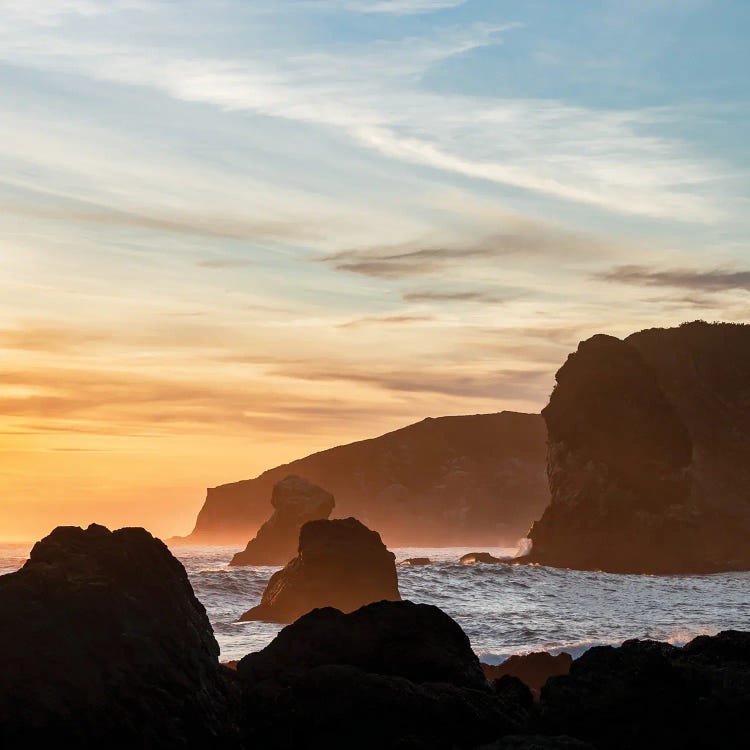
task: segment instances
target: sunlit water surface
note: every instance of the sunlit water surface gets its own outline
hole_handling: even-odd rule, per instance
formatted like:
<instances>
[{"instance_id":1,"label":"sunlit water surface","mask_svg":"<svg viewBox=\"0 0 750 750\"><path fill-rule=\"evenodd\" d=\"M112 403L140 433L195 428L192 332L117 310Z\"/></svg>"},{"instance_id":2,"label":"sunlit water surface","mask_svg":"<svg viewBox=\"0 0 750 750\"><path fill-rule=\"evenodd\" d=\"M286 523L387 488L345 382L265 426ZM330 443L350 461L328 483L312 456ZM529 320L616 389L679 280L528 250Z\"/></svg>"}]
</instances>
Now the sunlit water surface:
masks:
<instances>
[{"instance_id":1,"label":"sunlit water surface","mask_svg":"<svg viewBox=\"0 0 750 750\"><path fill-rule=\"evenodd\" d=\"M426 555L435 563L426 567L406 566L397 568L402 598L437 605L458 621L483 660L495 663L514 653L536 650L568 651L576 655L595 644L618 643L631 637L648 637L680 644L699 634L730 628L750 630L750 573L731 573L702 576L637 576L574 571L536 566L487 565L460 565L457 559L470 548L394 548L397 560ZM227 563L237 548L177 546L172 551L185 565L196 594L206 607L221 648L223 660L236 659L269 643L282 626L269 623L237 623L243 611L258 603L270 575L279 568L267 567L228 567ZM19 568L29 552L27 545L0 545L0 575ZM513 554L511 550L498 548L485 550L499 556Z\"/></svg>"}]
</instances>

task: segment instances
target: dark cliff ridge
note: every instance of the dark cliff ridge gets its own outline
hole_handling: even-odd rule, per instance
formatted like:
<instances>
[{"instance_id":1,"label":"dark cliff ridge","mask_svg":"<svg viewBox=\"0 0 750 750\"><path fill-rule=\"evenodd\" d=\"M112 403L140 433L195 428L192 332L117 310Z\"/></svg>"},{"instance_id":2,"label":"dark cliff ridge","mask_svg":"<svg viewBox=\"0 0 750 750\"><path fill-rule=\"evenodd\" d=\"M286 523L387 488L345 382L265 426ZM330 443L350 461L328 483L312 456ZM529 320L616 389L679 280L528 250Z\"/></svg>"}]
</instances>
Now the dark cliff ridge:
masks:
<instances>
[{"instance_id":1,"label":"dark cliff ridge","mask_svg":"<svg viewBox=\"0 0 750 750\"><path fill-rule=\"evenodd\" d=\"M332 448L266 471L257 478L210 488L188 542L245 544L267 517L268 499L275 484L291 473L327 488L337 499L336 517L355 516L371 527L377 528L390 545L496 544L502 539L512 544L525 533L550 500L546 477L546 431L541 415L503 412L494 414L430 418L379 437Z\"/></svg>"},{"instance_id":2,"label":"dark cliff ridge","mask_svg":"<svg viewBox=\"0 0 750 750\"><path fill-rule=\"evenodd\" d=\"M676 328L644 330L623 340L599 334L581 343L556 375L557 384L543 413L548 429L548 471L552 502L528 534L533 544L529 560L562 567L641 573L701 573L750 568L750 325L691 323Z\"/></svg>"}]
</instances>

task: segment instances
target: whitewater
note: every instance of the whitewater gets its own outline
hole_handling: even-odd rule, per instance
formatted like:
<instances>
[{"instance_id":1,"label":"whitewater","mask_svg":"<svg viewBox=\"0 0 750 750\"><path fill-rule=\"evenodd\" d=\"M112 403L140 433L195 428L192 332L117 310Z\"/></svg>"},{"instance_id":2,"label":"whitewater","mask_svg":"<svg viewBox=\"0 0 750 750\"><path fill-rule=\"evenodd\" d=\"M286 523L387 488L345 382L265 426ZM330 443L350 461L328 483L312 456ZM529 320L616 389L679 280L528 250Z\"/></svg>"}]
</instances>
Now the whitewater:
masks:
<instances>
[{"instance_id":1,"label":"whitewater","mask_svg":"<svg viewBox=\"0 0 750 750\"><path fill-rule=\"evenodd\" d=\"M397 562L410 557L429 557L434 563L428 566L402 566L397 569L402 598L438 606L459 622L483 662L498 663L512 654L535 650L566 651L576 656L595 644L618 644L629 638L652 638L680 645L700 634L713 634L725 629L750 630L750 572L689 576L620 575L523 565L461 565L458 561L462 553L487 550L497 557L513 555L512 548L393 548ZM231 567L227 565L237 547L177 546L171 550L184 564L196 594L206 608L221 649L221 660L235 660L268 644L282 626L274 623L236 622L241 613L258 603L274 567ZM23 564L31 545L0 545L0 574L11 572Z\"/></svg>"}]
</instances>

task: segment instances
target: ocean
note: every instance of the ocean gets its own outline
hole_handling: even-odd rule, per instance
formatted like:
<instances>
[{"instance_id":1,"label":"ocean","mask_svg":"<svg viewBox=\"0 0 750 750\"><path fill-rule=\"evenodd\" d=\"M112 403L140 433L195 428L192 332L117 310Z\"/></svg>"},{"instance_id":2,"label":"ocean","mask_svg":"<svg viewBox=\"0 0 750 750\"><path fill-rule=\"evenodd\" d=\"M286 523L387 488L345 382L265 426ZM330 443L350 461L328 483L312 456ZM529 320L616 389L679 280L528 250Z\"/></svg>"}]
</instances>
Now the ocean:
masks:
<instances>
[{"instance_id":1,"label":"ocean","mask_svg":"<svg viewBox=\"0 0 750 750\"><path fill-rule=\"evenodd\" d=\"M620 575L521 565L460 565L459 556L469 551L488 551L497 556L513 555L514 550L499 548L393 548L397 561L410 557L429 557L434 563L428 567L406 566L397 568L402 598L436 605L453 617L464 629L481 660L496 664L513 654L535 650L566 651L576 656L595 644L618 644L629 638L650 638L683 644L698 634L713 634L725 629L750 630L750 572L691 576ZM221 649L221 660L233 660L267 645L282 626L270 623L239 623L236 618L258 602L274 567L227 567L236 547L177 546L171 550L183 562L198 598L205 605ZM22 566L30 546L2 544L0 548L0 575Z\"/></svg>"}]
</instances>

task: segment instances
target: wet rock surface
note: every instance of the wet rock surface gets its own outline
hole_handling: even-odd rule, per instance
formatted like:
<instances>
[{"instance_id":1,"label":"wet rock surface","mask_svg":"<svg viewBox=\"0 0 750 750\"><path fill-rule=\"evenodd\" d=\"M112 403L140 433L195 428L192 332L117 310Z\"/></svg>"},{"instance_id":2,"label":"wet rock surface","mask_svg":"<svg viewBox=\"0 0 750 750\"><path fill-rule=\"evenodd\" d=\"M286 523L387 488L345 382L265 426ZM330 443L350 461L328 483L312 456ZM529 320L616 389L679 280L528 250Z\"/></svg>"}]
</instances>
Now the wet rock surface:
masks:
<instances>
[{"instance_id":1,"label":"wet rock surface","mask_svg":"<svg viewBox=\"0 0 750 750\"><path fill-rule=\"evenodd\" d=\"M399 562L398 565L401 566L424 566L432 564L432 561L427 557L416 557L414 558L408 558Z\"/></svg>"},{"instance_id":2,"label":"wet rock surface","mask_svg":"<svg viewBox=\"0 0 750 750\"><path fill-rule=\"evenodd\" d=\"M487 552L473 552L471 553L467 553L460 557L459 562L464 565L476 564L480 563L485 564L495 564L502 563L507 561L494 556Z\"/></svg>"}]
</instances>

